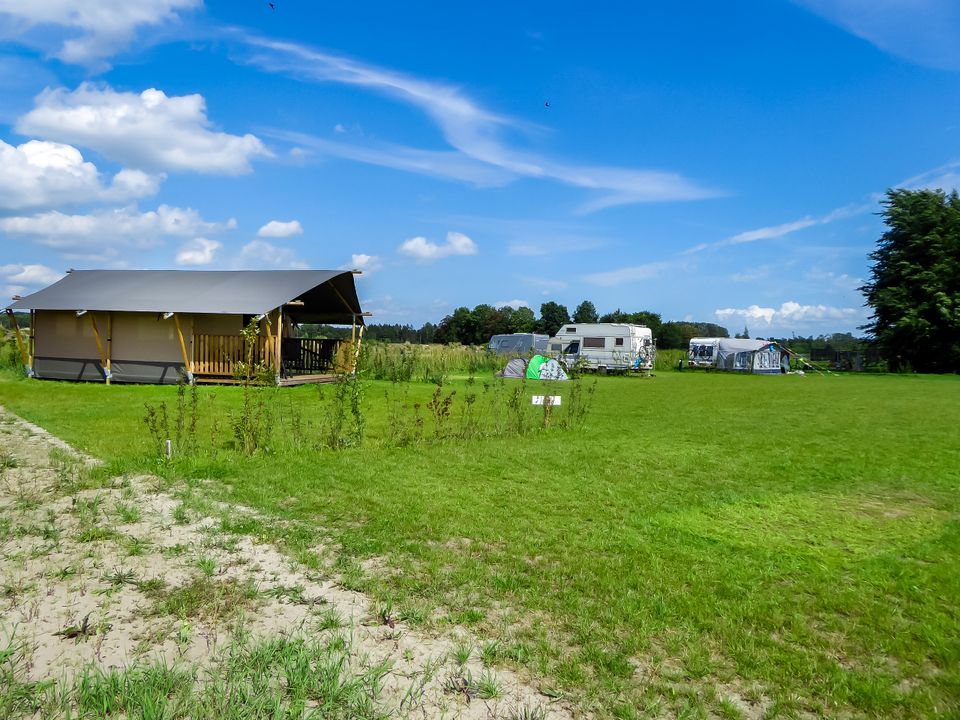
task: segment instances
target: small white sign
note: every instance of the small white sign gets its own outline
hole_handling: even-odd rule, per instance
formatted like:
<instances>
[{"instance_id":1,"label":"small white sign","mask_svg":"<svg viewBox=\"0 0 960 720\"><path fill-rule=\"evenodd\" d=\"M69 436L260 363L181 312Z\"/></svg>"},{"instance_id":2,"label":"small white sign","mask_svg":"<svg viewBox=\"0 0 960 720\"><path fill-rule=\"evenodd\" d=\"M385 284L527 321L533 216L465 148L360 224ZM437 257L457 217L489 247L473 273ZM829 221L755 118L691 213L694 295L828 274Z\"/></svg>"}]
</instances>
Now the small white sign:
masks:
<instances>
[{"instance_id":1,"label":"small white sign","mask_svg":"<svg viewBox=\"0 0 960 720\"><path fill-rule=\"evenodd\" d=\"M560 406L562 396L550 396L534 395L532 398L532 404L541 406L545 404L552 406Z\"/></svg>"}]
</instances>

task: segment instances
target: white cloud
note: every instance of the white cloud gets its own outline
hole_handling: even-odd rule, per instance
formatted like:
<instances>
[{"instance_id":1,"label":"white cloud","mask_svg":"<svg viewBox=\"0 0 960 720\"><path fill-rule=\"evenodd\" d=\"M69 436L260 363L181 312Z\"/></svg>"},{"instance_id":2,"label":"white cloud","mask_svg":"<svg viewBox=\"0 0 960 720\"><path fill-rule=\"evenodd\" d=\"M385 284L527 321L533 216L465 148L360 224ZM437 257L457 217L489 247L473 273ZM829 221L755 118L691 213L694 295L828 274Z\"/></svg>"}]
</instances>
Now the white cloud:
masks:
<instances>
[{"instance_id":1,"label":"white cloud","mask_svg":"<svg viewBox=\"0 0 960 720\"><path fill-rule=\"evenodd\" d=\"M155 194L163 177L127 169L119 171L108 185L104 185L95 164L84 160L80 151L69 145L53 142L32 140L15 147L0 140L0 210L21 210L31 208L45 208L96 201L124 201Z\"/></svg>"},{"instance_id":2,"label":"white cloud","mask_svg":"<svg viewBox=\"0 0 960 720\"><path fill-rule=\"evenodd\" d=\"M196 210L162 205L155 211L141 212L132 207L103 210L87 214L65 214L58 211L51 211L28 216L0 217L0 231L12 236L31 240L37 244L66 251L78 252L85 256L101 257L97 253L110 246L149 247L161 244L166 237L189 238L218 232L230 227L231 223L213 223L205 221Z\"/></svg>"},{"instance_id":3,"label":"white cloud","mask_svg":"<svg viewBox=\"0 0 960 720\"><path fill-rule=\"evenodd\" d=\"M949 70L960 70L960 45L956 42L960 33L960 6L953 0L793 0L800 5L885 51L914 63Z\"/></svg>"},{"instance_id":4,"label":"white cloud","mask_svg":"<svg viewBox=\"0 0 960 720\"><path fill-rule=\"evenodd\" d=\"M383 264L378 256L360 253L362 254L352 254L350 263L341 266L341 269L348 270L358 270L368 275L381 269Z\"/></svg>"},{"instance_id":5,"label":"white cloud","mask_svg":"<svg viewBox=\"0 0 960 720\"><path fill-rule=\"evenodd\" d=\"M88 64L108 56L129 45L140 27L160 24L179 19L178 11L189 10L202 6L202 0L102 0L78 2L74 0L0 0L0 17L25 29L36 26L57 26L67 29L72 36L65 39L57 56L66 62Z\"/></svg>"},{"instance_id":6,"label":"white cloud","mask_svg":"<svg viewBox=\"0 0 960 720\"><path fill-rule=\"evenodd\" d=\"M640 265L621 268L614 270L589 274L584 277L585 282L607 287L656 278L669 271L679 268L678 262L660 261Z\"/></svg>"},{"instance_id":7,"label":"white cloud","mask_svg":"<svg viewBox=\"0 0 960 720\"><path fill-rule=\"evenodd\" d=\"M255 240L244 245L234 264L239 269L309 269L309 265L303 260L297 256L296 252L288 248L279 247L262 240Z\"/></svg>"},{"instance_id":8,"label":"white cloud","mask_svg":"<svg viewBox=\"0 0 960 720\"><path fill-rule=\"evenodd\" d=\"M765 328L775 327L785 329L794 329L830 323L846 328L855 325L863 319L864 313L863 309L834 307L821 304L815 305L803 305L794 301L788 301L781 304L780 309L755 305L744 308L726 308L714 310L714 315L719 322L726 322L732 320L740 320L748 323L762 323Z\"/></svg>"},{"instance_id":9,"label":"white cloud","mask_svg":"<svg viewBox=\"0 0 960 720\"><path fill-rule=\"evenodd\" d=\"M341 123L337 123L334 127L334 132L341 134L346 133L346 129L344 125Z\"/></svg>"},{"instance_id":10,"label":"white cloud","mask_svg":"<svg viewBox=\"0 0 960 720\"><path fill-rule=\"evenodd\" d=\"M202 265L208 265L213 261L216 251L223 247L221 242L199 237L183 244L175 257L175 263L178 265L187 265L191 266Z\"/></svg>"},{"instance_id":11,"label":"white cloud","mask_svg":"<svg viewBox=\"0 0 960 720\"><path fill-rule=\"evenodd\" d=\"M0 266L0 298L11 298L24 295L37 290L44 286L50 285L63 277L64 273L56 271L44 265L38 264L8 264Z\"/></svg>"},{"instance_id":12,"label":"white cloud","mask_svg":"<svg viewBox=\"0 0 960 720\"><path fill-rule=\"evenodd\" d=\"M300 222L296 220L285 222L276 220L272 220L261 227L257 233L257 237L280 238L284 238L303 234L303 229Z\"/></svg>"},{"instance_id":13,"label":"white cloud","mask_svg":"<svg viewBox=\"0 0 960 720\"><path fill-rule=\"evenodd\" d=\"M446 242L441 245L431 242L421 236L412 238L401 244L398 251L424 262L437 260L451 256L464 256L475 255L479 252L476 243L469 237L462 233L452 231L447 233Z\"/></svg>"},{"instance_id":14,"label":"white cloud","mask_svg":"<svg viewBox=\"0 0 960 720\"><path fill-rule=\"evenodd\" d=\"M652 170L570 164L553 160L508 144L502 137L506 130L530 129L525 124L482 108L455 86L424 80L342 57L316 51L301 45L247 36L243 38L254 51L249 61L269 71L289 73L299 78L320 83L330 82L366 88L419 108L438 125L445 139L455 152L439 152L385 145L370 148L352 144L323 141L325 152L366 162L485 184L520 177L545 179L598 192L598 198L580 207L585 213L616 205L641 202L700 199L718 194L675 173Z\"/></svg>"},{"instance_id":15,"label":"white cloud","mask_svg":"<svg viewBox=\"0 0 960 720\"><path fill-rule=\"evenodd\" d=\"M521 307L531 307L528 301L520 299L514 299L512 300L500 300L493 303L493 307L500 308L509 306L515 310Z\"/></svg>"},{"instance_id":16,"label":"white cloud","mask_svg":"<svg viewBox=\"0 0 960 720\"><path fill-rule=\"evenodd\" d=\"M189 171L213 174L235 175L250 172L250 159L271 155L261 141L251 133L241 136L211 130L204 98L199 94L169 97L161 91L151 88L140 93L118 92L109 87L83 83L73 93L64 89L46 90L36 98L34 109L19 119L16 131L94 149L107 158L133 167L152 170Z\"/></svg>"}]
</instances>

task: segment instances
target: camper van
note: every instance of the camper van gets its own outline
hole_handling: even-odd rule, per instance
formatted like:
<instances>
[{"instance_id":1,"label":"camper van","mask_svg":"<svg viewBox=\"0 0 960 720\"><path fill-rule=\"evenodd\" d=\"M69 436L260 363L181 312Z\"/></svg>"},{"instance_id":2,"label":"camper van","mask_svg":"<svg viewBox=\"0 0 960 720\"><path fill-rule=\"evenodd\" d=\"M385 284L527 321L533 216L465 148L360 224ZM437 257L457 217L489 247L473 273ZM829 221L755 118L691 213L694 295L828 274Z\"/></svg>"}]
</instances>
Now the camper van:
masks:
<instances>
[{"instance_id":1,"label":"camper van","mask_svg":"<svg viewBox=\"0 0 960 720\"><path fill-rule=\"evenodd\" d=\"M651 330L647 326L616 323L570 323L562 326L557 333L549 342L549 352L569 366L580 361L586 368L601 371L650 371L653 367L656 349Z\"/></svg>"},{"instance_id":2,"label":"camper van","mask_svg":"<svg viewBox=\"0 0 960 720\"><path fill-rule=\"evenodd\" d=\"M539 334L527 333L495 334L488 343L488 350L494 354L520 357L532 354L543 354L547 352L548 336Z\"/></svg>"}]
</instances>

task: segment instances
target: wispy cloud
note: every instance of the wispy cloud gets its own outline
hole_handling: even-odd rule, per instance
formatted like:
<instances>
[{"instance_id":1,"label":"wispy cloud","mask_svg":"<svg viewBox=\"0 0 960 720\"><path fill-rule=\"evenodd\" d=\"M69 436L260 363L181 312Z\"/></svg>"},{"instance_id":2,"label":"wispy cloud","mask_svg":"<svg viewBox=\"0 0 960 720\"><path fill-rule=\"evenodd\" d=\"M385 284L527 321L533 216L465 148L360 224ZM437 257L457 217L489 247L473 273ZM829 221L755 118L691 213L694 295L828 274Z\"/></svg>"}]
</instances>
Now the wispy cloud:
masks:
<instances>
[{"instance_id":1,"label":"wispy cloud","mask_svg":"<svg viewBox=\"0 0 960 720\"><path fill-rule=\"evenodd\" d=\"M960 5L954 0L793 0L798 4L884 51L914 63L947 70L960 70L960 43L956 42L960 34Z\"/></svg>"},{"instance_id":2,"label":"wispy cloud","mask_svg":"<svg viewBox=\"0 0 960 720\"><path fill-rule=\"evenodd\" d=\"M694 200L717 195L716 191L703 187L679 174L665 171L582 165L552 160L508 143L504 137L507 132L528 129L527 125L515 119L488 110L471 99L459 87L426 80L293 43L237 34L251 52L247 61L267 71L289 74L303 81L352 85L389 96L418 108L436 123L447 143L465 160L490 166L500 176L538 178L595 191L598 196L581 206L581 212L590 212L615 205L656 201ZM383 144L369 148L330 141L314 141L313 147L350 159L474 182L475 166L459 166L451 154Z\"/></svg>"},{"instance_id":3,"label":"wispy cloud","mask_svg":"<svg viewBox=\"0 0 960 720\"><path fill-rule=\"evenodd\" d=\"M679 269L681 264L674 261L658 261L634 266L630 266L608 271L594 273L583 276L586 282L600 286L609 287L660 277L665 273Z\"/></svg>"},{"instance_id":4,"label":"wispy cloud","mask_svg":"<svg viewBox=\"0 0 960 720\"><path fill-rule=\"evenodd\" d=\"M213 262L217 250L223 247L221 242L199 237L184 244L178 252L175 258L175 264L183 266L199 266L208 265Z\"/></svg>"}]
</instances>

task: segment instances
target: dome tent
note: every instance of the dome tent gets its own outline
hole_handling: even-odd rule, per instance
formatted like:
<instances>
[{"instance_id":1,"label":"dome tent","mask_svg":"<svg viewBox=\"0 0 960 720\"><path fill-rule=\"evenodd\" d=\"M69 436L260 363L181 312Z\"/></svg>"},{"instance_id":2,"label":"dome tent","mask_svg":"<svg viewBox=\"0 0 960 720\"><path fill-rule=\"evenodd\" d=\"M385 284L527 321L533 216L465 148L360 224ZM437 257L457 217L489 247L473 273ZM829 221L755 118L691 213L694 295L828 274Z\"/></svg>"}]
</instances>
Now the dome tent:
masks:
<instances>
[{"instance_id":1,"label":"dome tent","mask_svg":"<svg viewBox=\"0 0 960 720\"><path fill-rule=\"evenodd\" d=\"M555 360L546 358L540 355L536 355L528 361L519 357L511 360L497 376L507 378L523 378L545 380L569 380L568 376L560 364Z\"/></svg>"}]
</instances>

